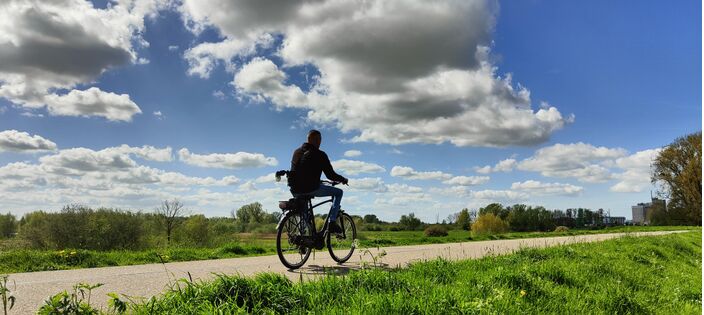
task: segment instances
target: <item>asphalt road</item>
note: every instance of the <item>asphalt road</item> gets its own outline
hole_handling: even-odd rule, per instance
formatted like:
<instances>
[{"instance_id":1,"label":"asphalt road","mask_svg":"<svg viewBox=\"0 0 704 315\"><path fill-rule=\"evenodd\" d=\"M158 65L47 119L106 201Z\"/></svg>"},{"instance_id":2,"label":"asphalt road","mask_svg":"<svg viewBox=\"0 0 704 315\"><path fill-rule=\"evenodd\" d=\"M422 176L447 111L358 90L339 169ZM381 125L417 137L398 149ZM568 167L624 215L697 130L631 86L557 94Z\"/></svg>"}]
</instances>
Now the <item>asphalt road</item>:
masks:
<instances>
[{"instance_id":1,"label":"asphalt road","mask_svg":"<svg viewBox=\"0 0 704 315\"><path fill-rule=\"evenodd\" d=\"M473 242L374 248L366 252L358 249L348 263L339 266L331 259L326 251L318 251L312 255L304 267L296 271L288 271L279 261L277 256L265 256L157 264L25 273L10 274L10 289L18 302L9 314L34 314L48 297L64 290L71 290L73 285L79 283L103 283L103 286L93 291L91 303L98 306L107 307L107 293L112 292L146 298L162 293L174 279L185 278L190 274L194 280L206 280L214 277L217 273L251 275L263 272L273 272L280 273L294 280L314 278L330 272L343 274L352 270L360 268L362 264L374 264L372 256L378 256L380 251L384 250L387 254L376 263L391 267L404 266L409 263L442 257L453 260L478 258L489 254L504 254L526 247L544 247L583 242L594 242L623 236L622 233L577 236L507 240L481 241ZM644 236L668 234L677 231L649 232L629 233L629 235Z\"/></svg>"}]
</instances>

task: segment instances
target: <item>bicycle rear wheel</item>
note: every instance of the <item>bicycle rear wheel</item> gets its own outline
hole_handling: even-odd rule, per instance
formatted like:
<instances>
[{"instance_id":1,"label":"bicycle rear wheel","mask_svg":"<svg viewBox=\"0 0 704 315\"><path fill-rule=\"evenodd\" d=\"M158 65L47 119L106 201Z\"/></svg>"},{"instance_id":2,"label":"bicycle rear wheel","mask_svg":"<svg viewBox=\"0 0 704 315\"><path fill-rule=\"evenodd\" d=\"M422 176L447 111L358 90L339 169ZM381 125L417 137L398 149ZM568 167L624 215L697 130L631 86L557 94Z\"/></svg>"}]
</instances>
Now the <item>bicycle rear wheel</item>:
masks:
<instances>
[{"instance_id":1,"label":"bicycle rear wheel","mask_svg":"<svg viewBox=\"0 0 704 315\"><path fill-rule=\"evenodd\" d=\"M314 235L314 231L308 222L305 222L302 214L298 212L289 212L284 218L278 228L276 242L277 254L283 265L290 269L299 269L308 259L312 249L304 246L304 238L310 238Z\"/></svg>"},{"instance_id":2,"label":"bicycle rear wheel","mask_svg":"<svg viewBox=\"0 0 704 315\"><path fill-rule=\"evenodd\" d=\"M338 225L342 228L343 233L335 234L328 233L327 238L327 244L330 255L337 263L343 263L350 259L357 245L357 239L356 228L353 219L345 213L341 213L337 220Z\"/></svg>"}]
</instances>

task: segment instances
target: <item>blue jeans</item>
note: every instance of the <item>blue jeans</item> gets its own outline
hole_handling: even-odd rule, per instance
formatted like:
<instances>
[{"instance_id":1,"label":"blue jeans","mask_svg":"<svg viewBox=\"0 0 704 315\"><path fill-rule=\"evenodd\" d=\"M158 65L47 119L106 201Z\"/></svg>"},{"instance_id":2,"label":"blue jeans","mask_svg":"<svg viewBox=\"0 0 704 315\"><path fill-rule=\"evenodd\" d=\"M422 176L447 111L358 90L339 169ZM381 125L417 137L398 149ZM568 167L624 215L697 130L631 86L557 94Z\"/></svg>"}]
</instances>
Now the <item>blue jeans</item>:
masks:
<instances>
[{"instance_id":1,"label":"blue jeans","mask_svg":"<svg viewBox=\"0 0 704 315\"><path fill-rule=\"evenodd\" d=\"M320 197L333 196L333 203L329 212L328 219L329 217L329 222L334 222L336 219L341 206L340 207L341 199L343 194L343 190L341 189L326 185L321 184L318 189L313 192L307 193L316 197Z\"/></svg>"}]
</instances>

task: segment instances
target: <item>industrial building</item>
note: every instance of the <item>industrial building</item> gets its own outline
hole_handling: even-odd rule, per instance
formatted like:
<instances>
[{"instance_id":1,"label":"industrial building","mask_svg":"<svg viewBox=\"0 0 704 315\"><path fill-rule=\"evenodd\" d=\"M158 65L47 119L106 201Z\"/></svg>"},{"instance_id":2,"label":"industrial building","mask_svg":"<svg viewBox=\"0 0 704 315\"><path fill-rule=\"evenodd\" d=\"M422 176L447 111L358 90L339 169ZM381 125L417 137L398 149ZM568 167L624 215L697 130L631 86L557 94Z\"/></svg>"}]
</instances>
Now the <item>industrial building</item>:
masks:
<instances>
[{"instance_id":1,"label":"industrial building","mask_svg":"<svg viewBox=\"0 0 704 315\"><path fill-rule=\"evenodd\" d=\"M636 205L632 206L632 223L639 225L646 225L650 224L649 219L649 215L650 211L656 207L660 206L664 209L666 209L666 204L665 200L656 198L651 198L651 202L647 203L639 203Z\"/></svg>"}]
</instances>

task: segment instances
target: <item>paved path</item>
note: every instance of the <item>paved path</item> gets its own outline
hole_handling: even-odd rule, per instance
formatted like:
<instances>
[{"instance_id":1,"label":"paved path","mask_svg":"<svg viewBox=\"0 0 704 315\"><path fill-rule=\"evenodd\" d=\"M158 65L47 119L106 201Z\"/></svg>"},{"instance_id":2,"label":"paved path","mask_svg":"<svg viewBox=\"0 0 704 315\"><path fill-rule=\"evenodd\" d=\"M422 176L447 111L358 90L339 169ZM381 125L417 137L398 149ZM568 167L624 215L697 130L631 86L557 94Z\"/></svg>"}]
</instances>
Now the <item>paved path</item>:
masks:
<instances>
[{"instance_id":1,"label":"paved path","mask_svg":"<svg viewBox=\"0 0 704 315\"><path fill-rule=\"evenodd\" d=\"M18 303L9 314L32 314L41 306L46 298L63 290L71 290L72 286L80 282L87 283L105 283L93 292L92 303L98 305L105 306L107 301L106 293L115 292L132 296L149 297L161 293L174 278L186 278L189 271L193 279L210 279L216 273L251 275L262 272L275 272L283 274L294 280L299 280L302 275L306 279L324 275L323 266L328 272L345 273L353 269L359 269L362 262L373 263L369 252L362 256L358 250L347 264L339 266L331 259L326 251L318 251L314 257L312 254L305 267L293 272L287 270L279 261L277 256L265 256L171 263L97 268L10 274L10 280L16 282L16 289L10 282L10 288ZM574 243L599 241L622 236L626 233L613 233L563 237L484 241L457 243L388 247L382 249L388 254L380 260L385 266L404 266L408 263L442 257L453 260L477 258L490 254L502 254L511 252L524 247L543 247ZM665 231L661 232L628 233L637 236L659 235L686 231ZM379 250L373 247L371 254L377 255Z\"/></svg>"}]
</instances>

